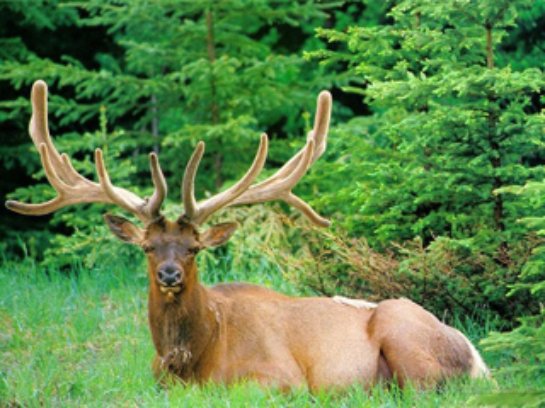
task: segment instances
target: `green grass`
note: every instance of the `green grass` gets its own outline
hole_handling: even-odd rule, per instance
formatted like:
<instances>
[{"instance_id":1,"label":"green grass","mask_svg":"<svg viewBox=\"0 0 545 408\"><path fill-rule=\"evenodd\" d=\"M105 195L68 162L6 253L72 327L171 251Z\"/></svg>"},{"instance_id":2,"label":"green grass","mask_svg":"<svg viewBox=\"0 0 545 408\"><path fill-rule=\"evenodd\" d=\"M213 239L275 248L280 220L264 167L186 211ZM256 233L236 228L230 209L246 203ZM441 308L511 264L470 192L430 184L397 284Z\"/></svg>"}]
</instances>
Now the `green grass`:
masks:
<instances>
[{"instance_id":1,"label":"green grass","mask_svg":"<svg viewBox=\"0 0 545 408\"><path fill-rule=\"evenodd\" d=\"M147 325L147 279L144 268L137 261L134 270L121 263L107 265L112 260L106 260L103 265L68 276L55 272L47 274L30 260L18 263L5 262L0 269L0 406L82 406L235 407L305 406L322 407L377 407L424 407L465 406L470 396L491 391L493 387L490 383L462 380L449 383L439 391L418 392L414 390L388 390L378 387L369 393L356 387L345 392L311 395L303 389L284 395L274 390L265 390L253 384L239 384L228 388L216 385L161 388L155 382L151 372L150 365L154 352ZM293 293L297 290L286 283L274 269L264 265L259 274L239 273L224 273L209 274L209 280L254 280ZM517 387L519 379L500 379L501 388ZM469 337L479 337L485 334L481 329L473 327ZM495 356L484 356L493 367Z\"/></svg>"}]
</instances>

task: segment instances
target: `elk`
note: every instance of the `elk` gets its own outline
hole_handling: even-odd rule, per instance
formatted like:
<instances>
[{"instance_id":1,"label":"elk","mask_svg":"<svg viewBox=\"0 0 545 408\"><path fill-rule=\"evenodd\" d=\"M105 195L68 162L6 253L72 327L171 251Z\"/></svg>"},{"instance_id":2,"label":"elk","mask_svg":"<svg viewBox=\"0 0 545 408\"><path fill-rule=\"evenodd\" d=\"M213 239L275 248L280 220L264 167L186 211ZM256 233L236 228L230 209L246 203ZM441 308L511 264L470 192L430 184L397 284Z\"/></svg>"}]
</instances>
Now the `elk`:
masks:
<instances>
[{"instance_id":1,"label":"elk","mask_svg":"<svg viewBox=\"0 0 545 408\"><path fill-rule=\"evenodd\" d=\"M396 382L402 387L409 382L421 387L433 386L453 376L488 377L488 370L476 349L461 332L440 322L434 315L408 299L392 299L374 303L340 297L290 297L260 286L243 283L221 284L208 288L200 283L195 259L199 251L225 243L237 228L235 223L220 223L200 233L199 227L216 211L230 206L280 200L294 207L316 225L327 226L329 222L318 214L304 201L291 192L293 188L325 150L332 103L331 95L324 90L318 97L314 126L307 136L306 144L274 174L263 181L254 183L265 163L268 145L267 135L262 134L255 158L246 174L230 188L201 202L196 202L194 190L195 176L206 145L198 143L186 167L182 183L183 214L173 222L161 215L161 206L167 194L167 187L156 153L148 155L154 191L150 198L142 198L127 190L113 185L107 172L101 149L94 151L98 183L87 179L75 170L68 156L57 151L49 135L47 112L47 86L42 80L33 84L31 96L33 112L29 127L30 135L39 153L46 177L58 194L54 199L37 205L7 200L7 208L22 214L35 215L49 214L67 205L98 202L117 205L142 221L143 229L122 217L106 214L104 218L111 231L121 240L140 246L146 254L149 278L148 319L156 355L152 365L155 375L172 377L184 382L219 382L227 384L244 379L254 380L263 385L289 389L302 386L312 390L343 387L356 383L368 388L378 382Z\"/></svg>"}]
</instances>

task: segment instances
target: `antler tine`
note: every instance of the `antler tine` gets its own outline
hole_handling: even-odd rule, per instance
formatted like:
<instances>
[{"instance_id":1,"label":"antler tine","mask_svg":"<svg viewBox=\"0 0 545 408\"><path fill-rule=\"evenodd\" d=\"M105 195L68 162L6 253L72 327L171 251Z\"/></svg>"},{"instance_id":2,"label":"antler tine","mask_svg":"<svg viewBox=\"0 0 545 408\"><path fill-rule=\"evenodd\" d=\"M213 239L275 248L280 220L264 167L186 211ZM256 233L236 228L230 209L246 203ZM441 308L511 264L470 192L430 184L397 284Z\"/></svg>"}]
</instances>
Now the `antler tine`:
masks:
<instances>
[{"instance_id":1,"label":"antler tine","mask_svg":"<svg viewBox=\"0 0 545 408\"><path fill-rule=\"evenodd\" d=\"M234 200L247 190L262 170L266 160L268 149L268 136L264 133L261 134L260 143L253 162L246 174L235 184L223 192L212 197L199 204L197 213L191 220L198 225L203 223L208 217L220 209L229 205Z\"/></svg>"},{"instance_id":2,"label":"antler tine","mask_svg":"<svg viewBox=\"0 0 545 408\"><path fill-rule=\"evenodd\" d=\"M301 151L302 156L299 161L295 163L295 167L291 174L273 184L269 183L267 190L262 190L258 188L260 184L252 187L253 191L247 191L244 200L249 203L262 202L273 200L284 192L291 190L306 173L310 165L312 159L314 148L314 142L311 138ZM242 201L242 199L236 202Z\"/></svg>"},{"instance_id":3,"label":"antler tine","mask_svg":"<svg viewBox=\"0 0 545 408\"><path fill-rule=\"evenodd\" d=\"M67 187L59 178L50 160L47 146L44 142L39 145L39 154L46 177L49 182L58 194L55 198L44 203L36 204L29 204L11 200L6 201L6 207L11 210L26 215L43 215L54 211L62 207L62 198L60 192Z\"/></svg>"},{"instance_id":4,"label":"antler tine","mask_svg":"<svg viewBox=\"0 0 545 408\"><path fill-rule=\"evenodd\" d=\"M150 156L150 166L155 190L150 200L144 199L127 190L113 186L106 170L101 149L96 149L95 154L96 168L100 183L96 183L86 178L76 171L69 158L66 154L59 154L54 145L49 134L47 112L47 86L44 81L38 80L33 85L31 95L32 107L33 111L29 127L29 132L34 143L39 152L46 177L57 193L57 197L44 203L34 204L28 204L10 200L6 202L6 206L12 210L27 215L42 215L50 213L71 204L99 202L111 204L116 204L133 213L144 222L150 221L160 215L160 207L166 196L167 190L166 183L158 162L157 157L153 152Z\"/></svg>"},{"instance_id":5,"label":"antler tine","mask_svg":"<svg viewBox=\"0 0 545 408\"><path fill-rule=\"evenodd\" d=\"M5 204L8 209L23 215L36 215L36 216L49 214L63 207L64 205L60 197L58 196L46 202L37 204L33 204L25 203L13 200L8 200Z\"/></svg>"},{"instance_id":6,"label":"antler tine","mask_svg":"<svg viewBox=\"0 0 545 408\"><path fill-rule=\"evenodd\" d=\"M329 220L319 215L310 205L300 198L293 193L289 193L283 200L287 204L297 209L303 213L310 221L316 225L323 227L328 227L331 223Z\"/></svg>"},{"instance_id":7,"label":"antler tine","mask_svg":"<svg viewBox=\"0 0 545 408\"><path fill-rule=\"evenodd\" d=\"M283 179L277 179L273 182L266 180L266 189L262 188L265 182L252 187L241 197L233 202L232 205L239 205L257 203L271 201L278 199L283 201L299 210L315 224L319 226L326 227L330 225L330 221L322 217L312 209L310 205L290 191L306 173L312 164L313 153L315 152L313 139L309 139L304 149L300 151L302 155L293 172Z\"/></svg>"},{"instance_id":8,"label":"antler tine","mask_svg":"<svg viewBox=\"0 0 545 408\"><path fill-rule=\"evenodd\" d=\"M49 150L46 144L40 144L38 149L42 165L47 179L56 192L61 192L67 189L68 187L59 177L54 167L51 162L51 155L49 154Z\"/></svg>"},{"instance_id":9,"label":"antler tine","mask_svg":"<svg viewBox=\"0 0 545 408\"><path fill-rule=\"evenodd\" d=\"M274 174L267 179L251 187L243 194L231 203L231 205L238 205L269 201L279 199L298 209L314 223L320 226L328 226L330 222L318 214L305 202L290 191L314 162L322 155L325 150L331 112L332 100L331 93L322 90L317 100L317 107L313 129L307 135L307 144Z\"/></svg>"},{"instance_id":10,"label":"antler tine","mask_svg":"<svg viewBox=\"0 0 545 408\"><path fill-rule=\"evenodd\" d=\"M331 113L332 103L332 97L329 91L322 91L317 98L317 107L313 129L307 133L307 141L311 139L314 140L314 151L310 165L312 165L325 151ZM276 173L265 180L254 186L250 190L258 187L263 188L278 180L280 180L292 173L300 160L307 146L305 145L302 149L283 165Z\"/></svg>"},{"instance_id":11,"label":"antler tine","mask_svg":"<svg viewBox=\"0 0 545 408\"><path fill-rule=\"evenodd\" d=\"M112 184L103 159L103 154L101 149L95 149L95 163L100 186L110 201L133 213L143 221L146 222L154 219L160 216L160 208L167 194L167 187L166 182L158 161L156 153L150 153L150 167L154 188L154 192L151 198L144 200L128 190L116 187Z\"/></svg>"},{"instance_id":12,"label":"antler tine","mask_svg":"<svg viewBox=\"0 0 545 408\"><path fill-rule=\"evenodd\" d=\"M332 101L331 93L327 91L323 91L318 95L317 108L313 129L307 138L314 138L315 144L315 149L311 164L313 163L325 152L327 141L327 137L331 115Z\"/></svg>"},{"instance_id":13,"label":"antler tine","mask_svg":"<svg viewBox=\"0 0 545 408\"><path fill-rule=\"evenodd\" d=\"M37 80L33 85L31 93L32 115L29 125L29 133L37 149L40 150L40 145L45 144L49 153L49 157L52 165L56 170L58 175L61 180L71 183L77 182L83 179L71 166L66 166L61 156L56 149L51 139L48 124L48 91L47 84L42 80Z\"/></svg>"},{"instance_id":14,"label":"antler tine","mask_svg":"<svg viewBox=\"0 0 545 408\"><path fill-rule=\"evenodd\" d=\"M201 140L197 145L189 161L186 166L182 183L182 198L185 212L184 216L190 219L194 219L199 215L199 211L197 205L195 197L194 188L195 178L197 170L205 150L205 144Z\"/></svg>"},{"instance_id":15,"label":"antler tine","mask_svg":"<svg viewBox=\"0 0 545 408\"><path fill-rule=\"evenodd\" d=\"M159 161L157 154L152 152L149 156L150 162L150 168L152 180L154 187L154 191L148 202L149 214L154 218L160 216L160 209L163 203L166 198L168 192L167 185L164 175L160 166Z\"/></svg>"},{"instance_id":16,"label":"antler tine","mask_svg":"<svg viewBox=\"0 0 545 408\"><path fill-rule=\"evenodd\" d=\"M210 198L197 205L194 193L194 183L196 172L204 151L204 142L199 142L194 152L187 165L183 180L182 193L185 213L183 217L198 225L203 223L209 216L223 207L227 206L234 200L247 190L263 168L266 159L268 148L268 139L266 134L262 134L257 152L253 162L246 174L235 184L225 191Z\"/></svg>"}]
</instances>

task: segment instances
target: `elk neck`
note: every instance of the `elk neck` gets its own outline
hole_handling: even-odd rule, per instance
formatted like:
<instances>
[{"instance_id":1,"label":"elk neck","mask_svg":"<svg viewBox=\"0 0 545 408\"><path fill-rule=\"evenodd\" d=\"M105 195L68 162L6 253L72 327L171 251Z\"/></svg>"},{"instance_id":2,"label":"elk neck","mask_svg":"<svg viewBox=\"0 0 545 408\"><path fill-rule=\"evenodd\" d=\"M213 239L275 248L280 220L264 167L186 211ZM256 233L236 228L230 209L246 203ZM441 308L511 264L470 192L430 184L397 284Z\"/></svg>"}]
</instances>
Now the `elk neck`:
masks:
<instances>
[{"instance_id":1,"label":"elk neck","mask_svg":"<svg viewBox=\"0 0 545 408\"><path fill-rule=\"evenodd\" d=\"M219 333L220 317L219 305L211 297L208 290L195 279L180 293L172 301L168 301L166 296L160 292L159 288L154 283L150 285L148 304L148 318L154 344L159 356L164 358L174 350L182 350L188 353L188 359L185 363L184 371L196 371L200 361L205 359L205 354L214 349L213 344L217 339ZM193 277L197 278L196 265Z\"/></svg>"}]
</instances>

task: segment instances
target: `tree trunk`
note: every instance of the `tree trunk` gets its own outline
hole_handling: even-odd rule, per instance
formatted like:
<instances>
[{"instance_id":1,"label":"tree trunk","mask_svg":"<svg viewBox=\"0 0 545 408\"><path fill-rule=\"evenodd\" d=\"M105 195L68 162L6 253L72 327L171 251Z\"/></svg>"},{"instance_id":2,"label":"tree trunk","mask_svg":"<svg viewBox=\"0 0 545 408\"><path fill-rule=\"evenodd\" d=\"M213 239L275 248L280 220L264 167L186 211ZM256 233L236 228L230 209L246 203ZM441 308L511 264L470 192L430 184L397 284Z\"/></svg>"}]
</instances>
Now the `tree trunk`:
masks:
<instances>
[{"instance_id":1,"label":"tree trunk","mask_svg":"<svg viewBox=\"0 0 545 408\"><path fill-rule=\"evenodd\" d=\"M159 136L159 121L157 105L157 99L156 95L151 95L151 112L152 116L151 123L151 131L153 142L153 151L158 154L160 145Z\"/></svg>"},{"instance_id":2,"label":"tree trunk","mask_svg":"<svg viewBox=\"0 0 545 408\"><path fill-rule=\"evenodd\" d=\"M216 59L216 55L214 31L214 25L213 12L209 9L206 13L207 39L207 48L210 71L209 75L210 81L209 85L210 85L211 100L210 104L211 122L214 126L220 123L220 116L219 107L217 101L217 88L214 67ZM223 181L221 175L221 170L223 158L221 152L215 152L213 166L215 177L215 184L216 188L221 187Z\"/></svg>"},{"instance_id":3,"label":"tree trunk","mask_svg":"<svg viewBox=\"0 0 545 408\"><path fill-rule=\"evenodd\" d=\"M492 107L488 110L488 137L491 150L496 153L490 160L493 169L496 174L494 176L492 196L494 201L493 214L493 220L495 229L499 232L505 231L504 214L504 207L503 196L500 194L494 194L493 191L503 186L503 181L496 171L502 167L501 151L500 146L497 140L497 129L498 115ZM494 59L492 35L493 26L490 24L485 24L486 34L486 61L488 69L494 69ZM508 252L508 244L502 239L498 249L498 260L500 264L505 265L509 264L510 260ZM496 96L490 93L488 99L491 106L496 100Z\"/></svg>"}]
</instances>

